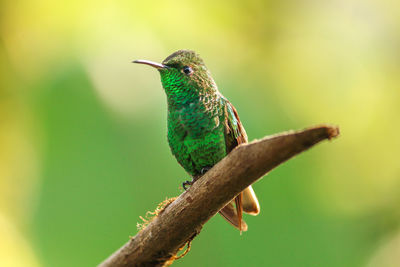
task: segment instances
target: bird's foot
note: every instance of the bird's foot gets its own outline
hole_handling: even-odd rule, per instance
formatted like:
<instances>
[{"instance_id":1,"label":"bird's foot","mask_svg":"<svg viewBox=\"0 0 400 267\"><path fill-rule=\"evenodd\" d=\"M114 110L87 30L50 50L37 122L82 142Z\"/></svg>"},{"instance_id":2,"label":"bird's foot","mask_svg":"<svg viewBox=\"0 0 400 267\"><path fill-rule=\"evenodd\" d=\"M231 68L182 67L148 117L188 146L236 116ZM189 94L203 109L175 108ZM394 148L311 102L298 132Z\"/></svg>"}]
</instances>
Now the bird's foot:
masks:
<instances>
[{"instance_id":1,"label":"bird's foot","mask_svg":"<svg viewBox=\"0 0 400 267\"><path fill-rule=\"evenodd\" d=\"M201 175L203 175L213 167L211 166L207 166L203 168L202 168L200 172L201 172Z\"/></svg>"},{"instance_id":2,"label":"bird's foot","mask_svg":"<svg viewBox=\"0 0 400 267\"><path fill-rule=\"evenodd\" d=\"M194 183L196 181L202 176L209 170L213 167L211 166L205 166L207 167L203 167L200 171L200 174L196 175L195 174L192 178L192 181L186 181L182 183L182 186L185 191L187 190L187 186L192 186Z\"/></svg>"},{"instance_id":3,"label":"bird's foot","mask_svg":"<svg viewBox=\"0 0 400 267\"><path fill-rule=\"evenodd\" d=\"M187 190L186 186L188 186L189 184L189 186L193 185L194 181L186 181L182 183L182 186L185 191Z\"/></svg>"}]
</instances>

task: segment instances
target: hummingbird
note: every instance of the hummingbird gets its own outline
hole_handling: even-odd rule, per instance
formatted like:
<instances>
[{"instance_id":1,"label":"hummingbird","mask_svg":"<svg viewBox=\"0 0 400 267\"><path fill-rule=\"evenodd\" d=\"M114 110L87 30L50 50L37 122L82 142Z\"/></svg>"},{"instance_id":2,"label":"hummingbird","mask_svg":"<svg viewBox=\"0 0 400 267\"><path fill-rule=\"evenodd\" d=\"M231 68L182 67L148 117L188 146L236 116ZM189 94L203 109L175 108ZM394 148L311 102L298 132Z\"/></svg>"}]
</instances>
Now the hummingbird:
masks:
<instances>
[{"instance_id":1,"label":"hummingbird","mask_svg":"<svg viewBox=\"0 0 400 267\"><path fill-rule=\"evenodd\" d=\"M171 151L179 163L191 177L191 181L184 182L182 187L186 190L186 185L191 185L240 144L248 142L247 135L234 106L220 93L216 84L205 64L198 54L190 50L179 50L168 56L161 64L146 60L135 60L134 63L145 64L155 68L160 73L162 85L166 94L168 107L167 124L168 134L167 132L168 141ZM253 215L259 214L260 210L259 203L253 189L249 186L218 212L229 222L240 231L247 231L248 227L242 216L243 212Z\"/></svg>"}]
</instances>

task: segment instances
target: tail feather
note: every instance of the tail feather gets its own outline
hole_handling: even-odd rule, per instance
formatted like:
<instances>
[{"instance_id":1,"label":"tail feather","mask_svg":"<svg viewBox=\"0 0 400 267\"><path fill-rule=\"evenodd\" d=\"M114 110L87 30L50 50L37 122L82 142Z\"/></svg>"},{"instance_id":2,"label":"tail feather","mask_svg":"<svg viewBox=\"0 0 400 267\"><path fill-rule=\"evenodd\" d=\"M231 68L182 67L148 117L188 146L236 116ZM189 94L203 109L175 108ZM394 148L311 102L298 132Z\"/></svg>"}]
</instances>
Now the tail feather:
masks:
<instances>
[{"instance_id":1,"label":"tail feather","mask_svg":"<svg viewBox=\"0 0 400 267\"><path fill-rule=\"evenodd\" d=\"M232 201L223 208L219 212L225 219L235 227L241 231L247 231L248 227L246 223L242 218L243 212L253 215L257 215L260 211L260 207L256 196L251 186L250 186L243 191Z\"/></svg>"},{"instance_id":2,"label":"tail feather","mask_svg":"<svg viewBox=\"0 0 400 267\"><path fill-rule=\"evenodd\" d=\"M242 229L241 224L242 226L242 215L243 211L242 202L242 192L235 198L236 214L237 214L238 222L239 229Z\"/></svg>"},{"instance_id":3,"label":"tail feather","mask_svg":"<svg viewBox=\"0 0 400 267\"><path fill-rule=\"evenodd\" d=\"M245 221L241 219L239 221L237 210L235 207L235 201L236 200L232 201L228 204L222 209L219 212L224 218L227 221L235 227L241 231L247 231L248 227Z\"/></svg>"},{"instance_id":4,"label":"tail feather","mask_svg":"<svg viewBox=\"0 0 400 267\"><path fill-rule=\"evenodd\" d=\"M253 215L258 215L260 211L260 206L257 198L251 186L250 186L243 190L242 193L243 197L242 199L242 203L243 211L248 214Z\"/></svg>"}]
</instances>

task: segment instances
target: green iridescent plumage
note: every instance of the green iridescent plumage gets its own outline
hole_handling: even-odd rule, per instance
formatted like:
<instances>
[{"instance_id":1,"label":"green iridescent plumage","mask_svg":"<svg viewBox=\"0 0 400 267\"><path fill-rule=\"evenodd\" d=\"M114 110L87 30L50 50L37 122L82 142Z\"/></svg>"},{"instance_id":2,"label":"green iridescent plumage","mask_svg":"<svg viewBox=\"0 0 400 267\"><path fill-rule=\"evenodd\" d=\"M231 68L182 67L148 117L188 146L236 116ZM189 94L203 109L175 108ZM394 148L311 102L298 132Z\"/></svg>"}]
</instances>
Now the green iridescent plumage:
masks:
<instances>
[{"instance_id":1,"label":"green iridescent plumage","mask_svg":"<svg viewBox=\"0 0 400 267\"><path fill-rule=\"evenodd\" d=\"M231 104L218 90L217 86L203 61L195 52L187 50L180 50L170 55L160 64L147 61L136 61L136 62L150 65L158 69L161 76L161 81L167 97L168 107L168 140L172 153L187 172L195 179L201 176L205 171L213 166L228 154L238 144L247 142L247 136L235 109ZM226 219L241 230L246 230L247 226L241 219L242 207L245 212L255 215L259 213L259 205L254 193L250 187L236 198L236 210L232 202L220 212Z\"/></svg>"},{"instance_id":2,"label":"green iridescent plumage","mask_svg":"<svg viewBox=\"0 0 400 267\"><path fill-rule=\"evenodd\" d=\"M194 54L194 52L180 51L165 60L163 64L171 68L160 69L161 80L167 96L168 106L168 140L173 154L188 173L195 177L201 174L204 168L211 167L227 155L227 151L225 141L225 121L226 117L225 108L228 102L218 91L216 85L201 59ZM186 66L191 68L191 74L185 74L182 70Z\"/></svg>"}]
</instances>

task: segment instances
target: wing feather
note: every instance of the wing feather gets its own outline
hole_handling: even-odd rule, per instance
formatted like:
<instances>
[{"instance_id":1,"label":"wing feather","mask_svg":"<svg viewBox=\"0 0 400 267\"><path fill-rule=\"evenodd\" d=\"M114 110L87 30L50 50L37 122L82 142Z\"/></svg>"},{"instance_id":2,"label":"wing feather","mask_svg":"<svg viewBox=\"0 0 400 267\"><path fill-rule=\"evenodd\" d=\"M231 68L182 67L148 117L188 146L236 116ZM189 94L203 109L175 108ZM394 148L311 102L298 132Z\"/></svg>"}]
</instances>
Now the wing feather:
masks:
<instances>
[{"instance_id":1,"label":"wing feather","mask_svg":"<svg viewBox=\"0 0 400 267\"><path fill-rule=\"evenodd\" d=\"M219 213L229 222L237 228L242 231L247 231L247 225L242 219L242 213L243 211L250 214L255 215L259 214L260 209L258 201L252 188L249 186L235 198L235 200L231 202L225 207ZM234 148L240 144L248 142L248 138L244 128L240 120L237 112L233 105L229 101L224 98L225 105L224 109L225 113L225 138L227 153L231 152ZM232 209L235 205L236 210Z\"/></svg>"}]
</instances>

